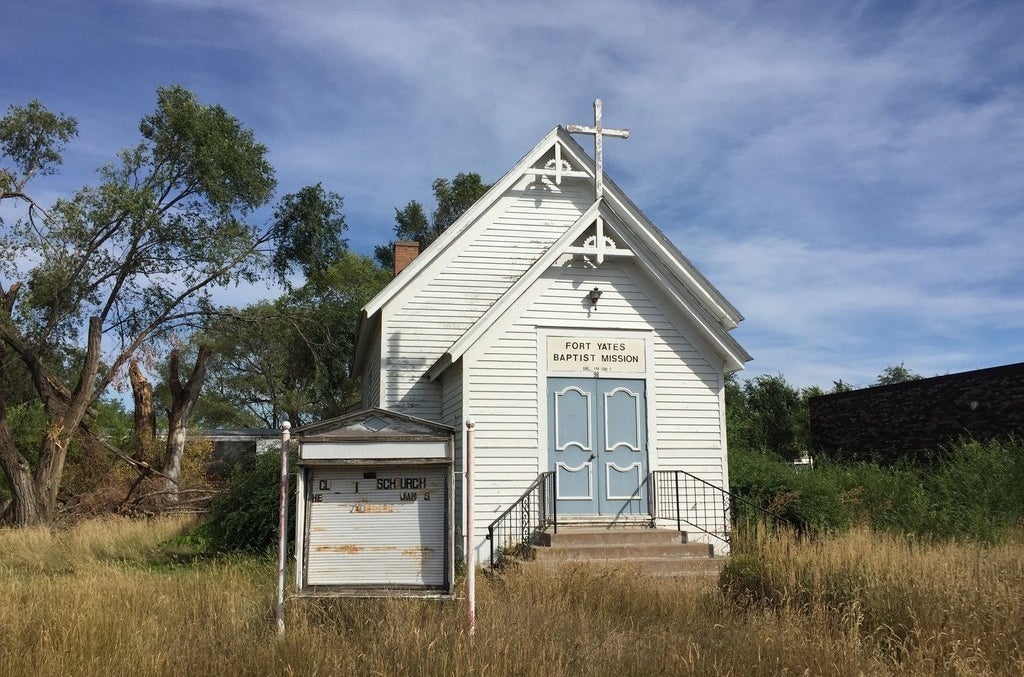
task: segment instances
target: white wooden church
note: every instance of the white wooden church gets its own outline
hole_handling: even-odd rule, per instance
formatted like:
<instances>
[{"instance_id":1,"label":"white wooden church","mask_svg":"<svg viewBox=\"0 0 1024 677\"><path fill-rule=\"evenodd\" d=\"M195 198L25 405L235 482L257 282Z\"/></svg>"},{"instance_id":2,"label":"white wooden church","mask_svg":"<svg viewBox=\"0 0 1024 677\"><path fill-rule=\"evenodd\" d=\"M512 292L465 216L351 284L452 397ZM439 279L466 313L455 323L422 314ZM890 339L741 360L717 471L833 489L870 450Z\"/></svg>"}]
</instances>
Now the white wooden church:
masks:
<instances>
[{"instance_id":1,"label":"white wooden church","mask_svg":"<svg viewBox=\"0 0 1024 677\"><path fill-rule=\"evenodd\" d=\"M455 471L409 470L410 479L355 467L344 484L363 494L337 498L353 513L408 511L412 520L402 524L449 523L450 543L476 548L477 559L485 562L494 542L486 527L511 510L523 539L539 516L544 523L586 523L592 526L659 525L698 531L695 538L720 539L727 527L722 511L723 495L706 489L727 488L724 378L752 358L729 334L742 316L602 171L602 137L628 135L628 131L602 128L599 99L593 126L556 127L437 240L418 255L415 243L396 245L396 278L363 309L352 364L362 383L362 413L316 426L306 433L307 464L335 440L354 434L376 450L384 449L374 439L393 442L392 430L412 440L449 438L452 452L446 457L439 446L433 460L453 457ZM360 545L331 546L315 539L332 523L317 491L333 484L315 469L300 482L299 519L312 524L308 544L299 543L300 570L325 553L363 552ZM474 531L467 536L466 498L463 492L466 422L474 421ZM400 483L423 490L452 484L447 501L424 502L417 492L407 491L371 506L362 485L398 491ZM454 552L417 563L450 583ZM380 538L385 522L371 527L365 516L351 523L366 524L365 538ZM594 136L593 160L571 133ZM679 478L700 486L680 497ZM418 556L442 548L401 548ZM430 584L418 568L408 581ZM549 489L520 500L529 488ZM443 517L442 504L450 505L451 517Z\"/></svg>"},{"instance_id":2,"label":"white wooden church","mask_svg":"<svg viewBox=\"0 0 1024 677\"><path fill-rule=\"evenodd\" d=\"M363 310L353 366L362 379L362 404L454 428L455 543L465 544L465 498L461 492L467 420L475 421L475 530L467 541L487 561L487 526L517 501L542 473L551 473L555 493L546 509L561 522L586 522L598 525L686 521L711 508L690 497L687 504L656 508L652 472L679 469L715 487L728 487L724 391L725 374L741 369L750 356L729 334L743 317L618 187L603 174L602 136L628 136L628 131L602 128L600 101L596 101L594 126L555 127L465 214L417 257L398 244L396 267L412 259ZM592 134L595 148L593 160L571 134Z\"/></svg>"}]
</instances>

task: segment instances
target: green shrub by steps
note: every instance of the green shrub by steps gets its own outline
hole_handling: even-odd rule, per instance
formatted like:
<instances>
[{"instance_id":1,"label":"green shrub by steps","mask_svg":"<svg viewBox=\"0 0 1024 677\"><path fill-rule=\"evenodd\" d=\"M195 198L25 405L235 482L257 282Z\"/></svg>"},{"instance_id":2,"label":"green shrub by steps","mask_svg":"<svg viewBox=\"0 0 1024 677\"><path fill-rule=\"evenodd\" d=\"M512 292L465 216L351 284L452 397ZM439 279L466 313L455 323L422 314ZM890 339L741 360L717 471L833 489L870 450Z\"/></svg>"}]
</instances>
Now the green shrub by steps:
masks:
<instances>
[{"instance_id":1,"label":"green shrub by steps","mask_svg":"<svg viewBox=\"0 0 1024 677\"><path fill-rule=\"evenodd\" d=\"M731 487L732 492L749 501L783 517L794 526L819 530L845 529L852 523L853 515L848 504L838 495L837 476L830 473L816 472L797 472L791 464L772 454L746 451L732 451L729 458ZM737 505L738 518L746 517L745 505Z\"/></svg>"},{"instance_id":2,"label":"green shrub by steps","mask_svg":"<svg viewBox=\"0 0 1024 677\"><path fill-rule=\"evenodd\" d=\"M979 442L966 440L949 447L935 464L924 466L881 466L871 463L844 464L824 460L811 472L796 472L791 465L771 454L739 450L730 453L730 473L733 492L787 518L795 525L814 531L837 531L861 524L879 530L931 538L953 538L995 543L1024 520L1024 442L1015 439L1007 442Z\"/></svg>"}]
</instances>

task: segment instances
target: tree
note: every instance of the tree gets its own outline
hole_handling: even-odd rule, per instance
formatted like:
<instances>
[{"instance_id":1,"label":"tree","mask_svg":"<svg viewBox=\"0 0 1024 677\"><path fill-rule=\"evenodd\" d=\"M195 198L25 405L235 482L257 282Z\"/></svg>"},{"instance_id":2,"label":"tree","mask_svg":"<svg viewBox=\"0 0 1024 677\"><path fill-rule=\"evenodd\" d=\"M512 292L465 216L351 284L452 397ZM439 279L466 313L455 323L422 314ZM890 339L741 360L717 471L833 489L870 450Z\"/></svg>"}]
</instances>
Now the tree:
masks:
<instances>
[{"instance_id":1,"label":"tree","mask_svg":"<svg viewBox=\"0 0 1024 677\"><path fill-rule=\"evenodd\" d=\"M729 448L749 447L750 427L750 416L742 385L737 379L735 373L726 374L725 383L725 402L726 428Z\"/></svg>"},{"instance_id":2,"label":"tree","mask_svg":"<svg viewBox=\"0 0 1024 677\"><path fill-rule=\"evenodd\" d=\"M816 390L808 389L802 393L789 385L781 374L776 376L762 375L745 382L741 385L730 377L726 383L726 405L727 429L730 447L768 451L792 459L799 457L801 452L807 448L809 421L806 398L814 395Z\"/></svg>"},{"instance_id":3,"label":"tree","mask_svg":"<svg viewBox=\"0 0 1024 677\"><path fill-rule=\"evenodd\" d=\"M401 210L396 208L395 227L396 240L410 240L419 242L422 250L434 241L446 230L491 187L483 183L479 174L473 173L460 173L450 181L441 177L435 180L432 187L435 200L435 207L428 220L422 204L415 200L411 201ZM377 261L384 269L392 269L393 261L393 241L385 245L376 246L374 254Z\"/></svg>"},{"instance_id":4,"label":"tree","mask_svg":"<svg viewBox=\"0 0 1024 677\"><path fill-rule=\"evenodd\" d=\"M138 360L132 359L129 364L129 379L133 396L133 443L136 459L154 466L157 464L156 454L157 438L156 415L153 398L153 387L139 366Z\"/></svg>"},{"instance_id":5,"label":"tree","mask_svg":"<svg viewBox=\"0 0 1024 677\"><path fill-rule=\"evenodd\" d=\"M197 339L209 343L213 349L208 388L195 412L208 426L260 425L277 428L285 416L295 425L340 414L357 399L357 381L350 372L354 335L361 309L389 280L389 272L379 268L368 258L347 251L319 276L318 281L293 290L274 301L257 303L218 319Z\"/></svg>"},{"instance_id":6,"label":"tree","mask_svg":"<svg viewBox=\"0 0 1024 677\"><path fill-rule=\"evenodd\" d=\"M57 201L47 212L23 193L28 180L59 165L61 144L73 135L74 123L39 107L13 108L0 123L0 144L11 163L0 199L18 199L30 204L26 217L0 231L0 277L8 283L0 285L0 346L24 365L46 414L46 432L35 456L18 447L9 433L5 404L0 398L0 464L13 495L4 518L21 525L47 520L54 512L69 443L76 434L88 433L88 411L141 347L158 342L210 313L209 289L214 285L256 280L265 268L260 249L274 236L244 222L245 215L267 202L276 184L262 144L222 107L201 104L192 93L178 86L158 89L156 110L140 122L141 143L120 153L116 161L100 170L100 185L81 189L69 199ZM72 348L82 351L64 379L49 366L48 360Z\"/></svg>"},{"instance_id":7,"label":"tree","mask_svg":"<svg viewBox=\"0 0 1024 677\"><path fill-rule=\"evenodd\" d=\"M207 425L260 425L277 428L285 416L294 424L339 414L354 400L356 383L349 373L355 330L362 306L388 282L388 275L366 258L347 251L342 197L315 185L283 198L275 214L274 226L282 243L273 257L275 272L283 282L292 271L300 270L305 283L297 287L287 284L288 292L273 302L261 302L225 315L210 324L196 339L212 346L215 355L211 365L210 386L197 411Z\"/></svg>"},{"instance_id":8,"label":"tree","mask_svg":"<svg viewBox=\"0 0 1024 677\"><path fill-rule=\"evenodd\" d=\"M168 421L167 442L161 470L165 480L164 491L167 502L175 502L177 498L176 489L181 476L182 462L184 456L188 421L199 395L205 379L211 351L207 345L199 345L197 352L195 363L189 376L183 382L180 368L181 352L178 348L172 349L168 362L168 383L171 399L170 406L167 411Z\"/></svg>"},{"instance_id":9,"label":"tree","mask_svg":"<svg viewBox=\"0 0 1024 677\"><path fill-rule=\"evenodd\" d=\"M0 122L0 157L8 157L14 164L13 169L0 169L0 199L13 198L26 202L32 208L39 209L38 205L23 191L28 181L35 175L53 174L62 162L62 151L67 142L77 135L77 121L67 116L50 112L36 99L24 107L13 105L9 107L8 114Z\"/></svg>"},{"instance_id":10,"label":"tree","mask_svg":"<svg viewBox=\"0 0 1024 677\"><path fill-rule=\"evenodd\" d=\"M308 283L317 284L334 262L338 260L347 249L347 243L343 235L347 227L342 211L343 200L339 194L324 190L319 182L314 186L306 186L296 193L287 195L281 200L274 213L274 226L280 243L273 254L272 263L280 282L288 285L288 274L299 268Z\"/></svg>"},{"instance_id":11,"label":"tree","mask_svg":"<svg viewBox=\"0 0 1024 677\"><path fill-rule=\"evenodd\" d=\"M875 385L884 386L916 380L919 380L923 377L913 372L906 368L903 362L898 365L893 365L886 367L878 377Z\"/></svg>"}]
</instances>

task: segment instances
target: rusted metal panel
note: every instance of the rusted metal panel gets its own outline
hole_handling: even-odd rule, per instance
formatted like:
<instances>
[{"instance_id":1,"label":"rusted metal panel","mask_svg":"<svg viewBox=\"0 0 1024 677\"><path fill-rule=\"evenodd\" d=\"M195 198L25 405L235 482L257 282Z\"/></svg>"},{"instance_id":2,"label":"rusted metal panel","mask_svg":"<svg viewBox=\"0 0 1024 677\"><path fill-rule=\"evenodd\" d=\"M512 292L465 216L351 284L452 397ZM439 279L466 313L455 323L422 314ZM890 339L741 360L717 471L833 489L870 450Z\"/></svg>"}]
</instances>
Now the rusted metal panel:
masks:
<instances>
[{"instance_id":1,"label":"rusted metal panel","mask_svg":"<svg viewBox=\"0 0 1024 677\"><path fill-rule=\"evenodd\" d=\"M308 467L305 498L309 534L304 554L305 586L424 587L446 587L449 554L447 544L448 467L440 464L427 465L342 467Z\"/></svg>"}]
</instances>

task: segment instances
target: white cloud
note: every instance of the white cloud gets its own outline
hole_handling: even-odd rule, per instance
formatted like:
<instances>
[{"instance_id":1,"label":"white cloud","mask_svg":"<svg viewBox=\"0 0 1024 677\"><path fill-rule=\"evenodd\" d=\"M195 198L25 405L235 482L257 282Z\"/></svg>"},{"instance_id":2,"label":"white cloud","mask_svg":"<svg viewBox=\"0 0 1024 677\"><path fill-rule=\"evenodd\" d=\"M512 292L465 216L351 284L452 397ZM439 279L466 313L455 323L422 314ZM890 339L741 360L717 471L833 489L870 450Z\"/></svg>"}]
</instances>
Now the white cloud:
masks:
<instances>
[{"instance_id":1,"label":"white cloud","mask_svg":"<svg viewBox=\"0 0 1024 677\"><path fill-rule=\"evenodd\" d=\"M608 141L606 157L611 176L748 317L736 335L757 358L750 371L782 372L796 382L828 384L834 377L865 383L895 361L926 374L1020 360L1024 274L1024 81L1024 49L1016 27L1024 23L1024 7L1018 3L856 3L705 3L591 1L562 3L385 2L361 5L324 0L283 3L266 0L165 0L131 8L159 19L126 24L128 11L89 20L104 22L102 41L73 28L93 14L67 9L68 33L52 23L51 41L66 41L73 53L97 58L76 77L42 70L0 86L0 94L13 96L38 85L41 98L75 92L83 109L61 105L84 119L80 166L91 167L134 138L136 120L152 108L155 86L180 81L239 115L269 147L284 192L318 180L345 196L352 245L363 252L388 238L394 209L411 199L429 200L432 179L475 170L494 181L555 124L588 121L594 96L603 97L607 124L632 129L631 139ZM44 66L48 44L19 62ZM114 59L103 41L123 41L126 52Z\"/></svg>"}]
</instances>

